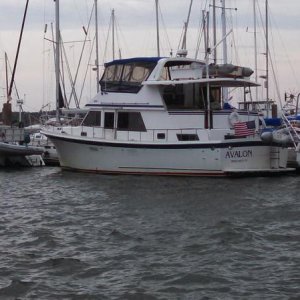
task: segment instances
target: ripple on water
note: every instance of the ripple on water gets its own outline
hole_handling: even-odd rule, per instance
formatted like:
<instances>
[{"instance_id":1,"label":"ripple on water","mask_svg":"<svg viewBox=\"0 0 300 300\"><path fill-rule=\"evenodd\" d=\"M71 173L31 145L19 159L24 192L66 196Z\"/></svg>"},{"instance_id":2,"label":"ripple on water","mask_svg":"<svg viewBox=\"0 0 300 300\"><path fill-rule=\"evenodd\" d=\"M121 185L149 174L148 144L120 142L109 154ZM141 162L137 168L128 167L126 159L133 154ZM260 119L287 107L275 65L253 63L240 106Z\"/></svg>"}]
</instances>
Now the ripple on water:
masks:
<instances>
[{"instance_id":1,"label":"ripple on water","mask_svg":"<svg viewBox=\"0 0 300 300\"><path fill-rule=\"evenodd\" d=\"M28 293L34 286L35 284L32 282L23 281L18 279L13 279L9 284L9 285L4 287L0 289L0 294L1 300L10 300L15 299L19 297L25 297Z\"/></svg>"},{"instance_id":2,"label":"ripple on water","mask_svg":"<svg viewBox=\"0 0 300 300\"><path fill-rule=\"evenodd\" d=\"M16 171L0 172L0 300L23 299L81 299L85 300L94 299L198 300L203 299L256 299L287 300L300 298L299 256L300 228L299 212L300 177L228 179L142 177L138 176L110 176L63 172L58 168L38 168L20 172Z\"/></svg>"}]
</instances>

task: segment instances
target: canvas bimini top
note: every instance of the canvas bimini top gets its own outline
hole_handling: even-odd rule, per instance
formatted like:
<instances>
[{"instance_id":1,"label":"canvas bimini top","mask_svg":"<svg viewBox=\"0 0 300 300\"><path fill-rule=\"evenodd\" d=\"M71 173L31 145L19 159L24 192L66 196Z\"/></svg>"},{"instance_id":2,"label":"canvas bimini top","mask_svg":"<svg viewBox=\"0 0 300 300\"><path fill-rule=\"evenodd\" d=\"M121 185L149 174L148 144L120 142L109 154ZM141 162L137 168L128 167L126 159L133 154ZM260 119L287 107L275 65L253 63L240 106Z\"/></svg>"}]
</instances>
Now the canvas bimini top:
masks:
<instances>
[{"instance_id":1,"label":"canvas bimini top","mask_svg":"<svg viewBox=\"0 0 300 300\"><path fill-rule=\"evenodd\" d=\"M153 70L161 58L159 57L138 57L140 58L121 59L112 61L105 64L105 69L102 77L100 81L101 91L104 92L111 92L134 93L138 93L142 86L142 82L146 80Z\"/></svg>"}]
</instances>

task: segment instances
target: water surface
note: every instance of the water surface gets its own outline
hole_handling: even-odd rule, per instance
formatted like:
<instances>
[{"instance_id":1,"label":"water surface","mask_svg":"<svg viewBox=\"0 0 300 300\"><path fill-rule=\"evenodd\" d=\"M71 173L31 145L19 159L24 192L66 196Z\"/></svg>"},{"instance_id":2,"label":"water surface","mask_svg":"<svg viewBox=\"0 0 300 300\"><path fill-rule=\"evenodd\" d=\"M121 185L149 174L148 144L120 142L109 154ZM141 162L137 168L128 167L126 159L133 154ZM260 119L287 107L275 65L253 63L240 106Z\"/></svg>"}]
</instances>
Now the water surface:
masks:
<instances>
[{"instance_id":1,"label":"water surface","mask_svg":"<svg viewBox=\"0 0 300 300\"><path fill-rule=\"evenodd\" d=\"M0 300L21 299L130 299L145 300L160 299L300 299L300 176L292 176L231 179L154 177L148 176L113 176L66 172L54 167L46 167L21 170L0 170Z\"/></svg>"}]
</instances>

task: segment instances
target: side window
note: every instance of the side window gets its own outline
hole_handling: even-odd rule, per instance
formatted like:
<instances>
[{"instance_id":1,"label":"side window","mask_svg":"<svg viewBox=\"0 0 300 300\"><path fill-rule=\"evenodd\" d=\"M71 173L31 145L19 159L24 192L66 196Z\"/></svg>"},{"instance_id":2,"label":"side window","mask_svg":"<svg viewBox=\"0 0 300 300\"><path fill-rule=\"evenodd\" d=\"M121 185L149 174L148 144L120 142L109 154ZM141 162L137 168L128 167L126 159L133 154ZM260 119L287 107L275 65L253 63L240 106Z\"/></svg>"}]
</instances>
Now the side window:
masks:
<instances>
[{"instance_id":1,"label":"side window","mask_svg":"<svg viewBox=\"0 0 300 300\"><path fill-rule=\"evenodd\" d=\"M220 87L212 87L210 91L210 104L212 109L220 109L221 107L221 91Z\"/></svg>"},{"instance_id":2,"label":"side window","mask_svg":"<svg viewBox=\"0 0 300 300\"><path fill-rule=\"evenodd\" d=\"M86 116L83 121L82 124L84 126L101 126L101 112L99 111L90 111Z\"/></svg>"},{"instance_id":3,"label":"side window","mask_svg":"<svg viewBox=\"0 0 300 300\"><path fill-rule=\"evenodd\" d=\"M109 129L113 129L114 127L114 113L112 112L105 112L104 127L104 128Z\"/></svg>"},{"instance_id":4,"label":"side window","mask_svg":"<svg viewBox=\"0 0 300 300\"><path fill-rule=\"evenodd\" d=\"M144 123L140 112L119 112L118 115L118 121L117 128L118 130L135 131L146 131L146 128Z\"/></svg>"}]
</instances>

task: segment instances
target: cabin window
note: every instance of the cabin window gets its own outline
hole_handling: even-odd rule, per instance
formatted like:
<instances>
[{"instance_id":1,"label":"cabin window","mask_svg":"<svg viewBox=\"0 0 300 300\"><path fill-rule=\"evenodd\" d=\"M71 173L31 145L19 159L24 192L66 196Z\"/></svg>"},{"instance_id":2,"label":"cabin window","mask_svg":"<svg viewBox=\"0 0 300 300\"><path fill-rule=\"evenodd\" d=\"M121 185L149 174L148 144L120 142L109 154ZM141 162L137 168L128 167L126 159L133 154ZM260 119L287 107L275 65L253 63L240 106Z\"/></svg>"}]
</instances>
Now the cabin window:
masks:
<instances>
[{"instance_id":1,"label":"cabin window","mask_svg":"<svg viewBox=\"0 0 300 300\"><path fill-rule=\"evenodd\" d=\"M201 86L197 83L191 84L179 84L172 86L166 86L163 91L163 98L167 107L169 110L176 109L198 109L203 110L207 109L207 87ZM221 108L221 93L219 87L210 87L210 106L213 110Z\"/></svg>"},{"instance_id":2,"label":"cabin window","mask_svg":"<svg viewBox=\"0 0 300 300\"><path fill-rule=\"evenodd\" d=\"M129 62L127 63L117 63L110 65L106 67L103 75L100 81L101 90L107 92L114 92L137 93L142 87L141 83L146 80L154 68L157 63L149 62Z\"/></svg>"},{"instance_id":3,"label":"cabin window","mask_svg":"<svg viewBox=\"0 0 300 300\"><path fill-rule=\"evenodd\" d=\"M110 65L112 66L108 66L105 71L105 80L108 81L113 82L117 82L121 80L122 66L120 65Z\"/></svg>"},{"instance_id":4,"label":"cabin window","mask_svg":"<svg viewBox=\"0 0 300 300\"><path fill-rule=\"evenodd\" d=\"M177 137L179 141L198 141L199 139L198 135L196 134L177 134Z\"/></svg>"},{"instance_id":5,"label":"cabin window","mask_svg":"<svg viewBox=\"0 0 300 300\"><path fill-rule=\"evenodd\" d=\"M158 133L157 135L157 139L165 139L165 133Z\"/></svg>"},{"instance_id":6,"label":"cabin window","mask_svg":"<svg viewBox=\"0 0 300 300\"><path fill-rule=\"evenodd\" d=\"M105 112L104 124L104 128L107 129L113 129L114 127L114 113L112 112Z\"/></svg>"},{"instance_id":7,"label":"cabin window","mask_svg":"<svg viewBox=\"0 0 300 300\"><path fill-rule=\"evenodd\" d=\"M101 111L90 111L86 116L83 121L82 124L84 126L92 126L90 127L96 126L100 127L101 125Z\"/></svg>"},{"instance_id":8,"label":"cabin window","mask_svg":"<svg viewBox=\"0 0 300 300\"><path fill-rule=\"evenodd\" d=\"M140 112L119 112L118 115L117 129L119 130L134 131L146 131L146 129Z\"/></svg>"},{"instance_id":9,"label":"cabin window","mask_svg":"<svg viewBox=\"0 0 300 300\"><path fill-rule=\"evenodd\" d=\"M212 87L210 90L210 105L211 109L220 109L221 107L221 91L219 87Z\"/></svg>"}]
</instances>

